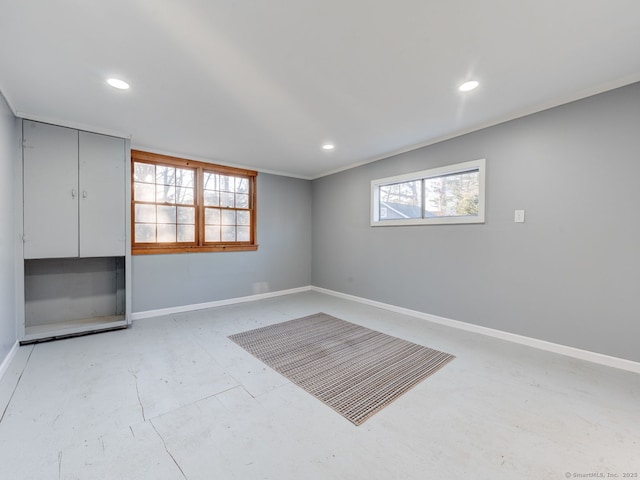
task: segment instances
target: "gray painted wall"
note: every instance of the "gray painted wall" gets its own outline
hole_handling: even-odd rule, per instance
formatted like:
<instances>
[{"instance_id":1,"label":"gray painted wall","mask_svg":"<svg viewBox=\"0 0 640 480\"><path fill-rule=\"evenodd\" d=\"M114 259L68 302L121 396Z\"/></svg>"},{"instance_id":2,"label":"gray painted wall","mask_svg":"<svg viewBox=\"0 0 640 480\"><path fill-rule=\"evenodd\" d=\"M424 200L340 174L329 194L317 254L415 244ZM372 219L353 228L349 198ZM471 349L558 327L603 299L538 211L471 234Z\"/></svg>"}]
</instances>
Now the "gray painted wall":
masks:
<instances>
[{"instance_id":1,"label":"gray painted wall","mask_svg":"<svg viewBox=\"0 0 640 480\"><path fill-rule=\"evenodd\" d=\"M132 258L132 284L133 312L138 312L221 300L306 286L311 283L311 181L260 173L257 182L258 218L258 236L259 250L250 252L223 252L164 255L137 255Z\"/></svg>"},{"instance_id":2,"label":"gray painted wall","mask_svg":"<svg viewBox=\"0 0 640 480\"><path fill-rule=\"evenodd\" d=\"M629 86L313 181L313 225L312 284L325 288L457 320L640 362L640 319L637 296L640 291L640 226L638 208L640 193L640 83ZM487 159L487 221L484 225L369 227L370 180L480 158ZM526 209L526 224L513 223L514 209Z\"/></svg>"},{"instance_id":3,"label":"gray painted wall","mask_svg":"<svg viewBox=\"0 0 640 480\"><path fill-rule=\"evenodd\" d=\"M17 163L19 143L19 136L16 125L16 120L1 93L0 96L0 236L0 364L3 361L17 340L16 325L16 301L15 278L16 260L15 262L16 233L14 213L14 169Z\"/></svg>"}]
</instances>

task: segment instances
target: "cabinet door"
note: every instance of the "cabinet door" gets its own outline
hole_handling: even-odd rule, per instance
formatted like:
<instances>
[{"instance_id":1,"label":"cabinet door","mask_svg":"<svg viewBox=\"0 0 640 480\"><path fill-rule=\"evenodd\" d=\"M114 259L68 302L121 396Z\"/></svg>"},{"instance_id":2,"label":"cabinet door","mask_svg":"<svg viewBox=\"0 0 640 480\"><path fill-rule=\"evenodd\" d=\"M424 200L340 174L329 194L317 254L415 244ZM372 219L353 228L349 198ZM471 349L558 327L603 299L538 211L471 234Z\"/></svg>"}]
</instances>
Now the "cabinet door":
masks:
<instances>
[{"instance_id":1,"label":"cabinet door","mask_svg":"<svg viewBox=\"0 0 640 480\"><path fill-rule=\"evenodd\" d=\"M24 257L28 259L43 258L77 257L79 252L78 247L78 134L77 130L24 120L23 124L24 224Z\"/></svg>"},{"instance_id":2,"label":"cabinet door","mask_svg":"<svg viewBox=\"0 0 640 480\"><path fill-rule=\"evenodd\" d=\"M125 204L125 144L123 139L80 131L79 140L80 233L80 257L88 257L125 256L126 229Z\"/></svg>"}]
</instances>

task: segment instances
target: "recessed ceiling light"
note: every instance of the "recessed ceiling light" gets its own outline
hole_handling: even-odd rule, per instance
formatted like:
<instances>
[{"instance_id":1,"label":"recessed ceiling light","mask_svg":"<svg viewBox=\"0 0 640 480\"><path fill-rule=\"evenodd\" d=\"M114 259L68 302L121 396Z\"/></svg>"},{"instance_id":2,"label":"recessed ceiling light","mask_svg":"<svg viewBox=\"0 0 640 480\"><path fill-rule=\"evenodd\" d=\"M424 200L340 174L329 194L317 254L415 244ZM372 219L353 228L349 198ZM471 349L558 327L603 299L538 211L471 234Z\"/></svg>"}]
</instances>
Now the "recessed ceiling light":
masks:
<instances>
[{"instance_id":1,"label":"recessed ceiling light","mask_svg":"<svg viewBox=\"0 0 640 480\"><path fill-rule=\"evenodd\" d=\"M328 151L331 150L332 150L336 147L333 144L327 143L322 146L323 149Z\"/></svg>"},{"instance_id":2,"label":"recessed ceiling light","mask_svg":"<svg viewBox=\"0 0 640 480\"><path fill-rule=\"evenodd\" d=\"M107 78L107 83L111 86L118 89L125 90L130 88L130 85L126 82L122 80L114 78L109 78L108 80Z\"/></svg>"},{"instance_id":3,"label":"recessed ceiling light","mask_svg":"<svg viewBox=\"0 0 640 480\"><path fill-rule=\"evenodd\" d=\"M460 91L465 92L470 91L478 87L479 83L478 81L473 80L462 83L458 88Z\"/></svg>"}]
</instances>

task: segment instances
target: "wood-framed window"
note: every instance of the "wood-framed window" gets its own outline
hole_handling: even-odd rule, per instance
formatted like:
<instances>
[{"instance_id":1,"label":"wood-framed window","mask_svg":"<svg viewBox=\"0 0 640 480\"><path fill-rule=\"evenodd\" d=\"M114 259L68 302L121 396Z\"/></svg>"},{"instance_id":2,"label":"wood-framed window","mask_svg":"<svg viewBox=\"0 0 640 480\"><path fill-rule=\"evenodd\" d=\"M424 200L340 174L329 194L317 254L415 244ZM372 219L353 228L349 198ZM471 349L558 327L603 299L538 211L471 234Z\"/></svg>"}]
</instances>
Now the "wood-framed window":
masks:
<instances>
[{"instance_id":1,"label":"wood-framed window","mask_svg":"<svg viewBox=\"0 0 640 480\"><path fill-rule=\"evenodd\" d=\"M131 183L132 254L176 253L256 250L258 246L256 240L256 171L234 168L136 150L131 150Z\"/></svg>"}]
</instances>

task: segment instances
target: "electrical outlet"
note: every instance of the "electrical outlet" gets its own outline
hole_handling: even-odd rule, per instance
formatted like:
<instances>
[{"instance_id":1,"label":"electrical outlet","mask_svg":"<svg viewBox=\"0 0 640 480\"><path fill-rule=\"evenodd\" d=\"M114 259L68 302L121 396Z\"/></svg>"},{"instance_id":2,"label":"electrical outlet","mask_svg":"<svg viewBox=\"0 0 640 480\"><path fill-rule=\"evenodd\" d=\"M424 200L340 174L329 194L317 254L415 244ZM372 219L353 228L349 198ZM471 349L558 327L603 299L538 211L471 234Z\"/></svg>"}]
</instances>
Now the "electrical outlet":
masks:
<instances>
[{"instance_id":1,"label":"electrical outlet","mask_svg":"<svg viewBox=\"0 0 640 480\"><path fill-rule=\"evenodd\" d=\"M525 221L525 211L523 210L515 210L514 221L516 223L524 223Z\"/></svg>"}]
</instances>

